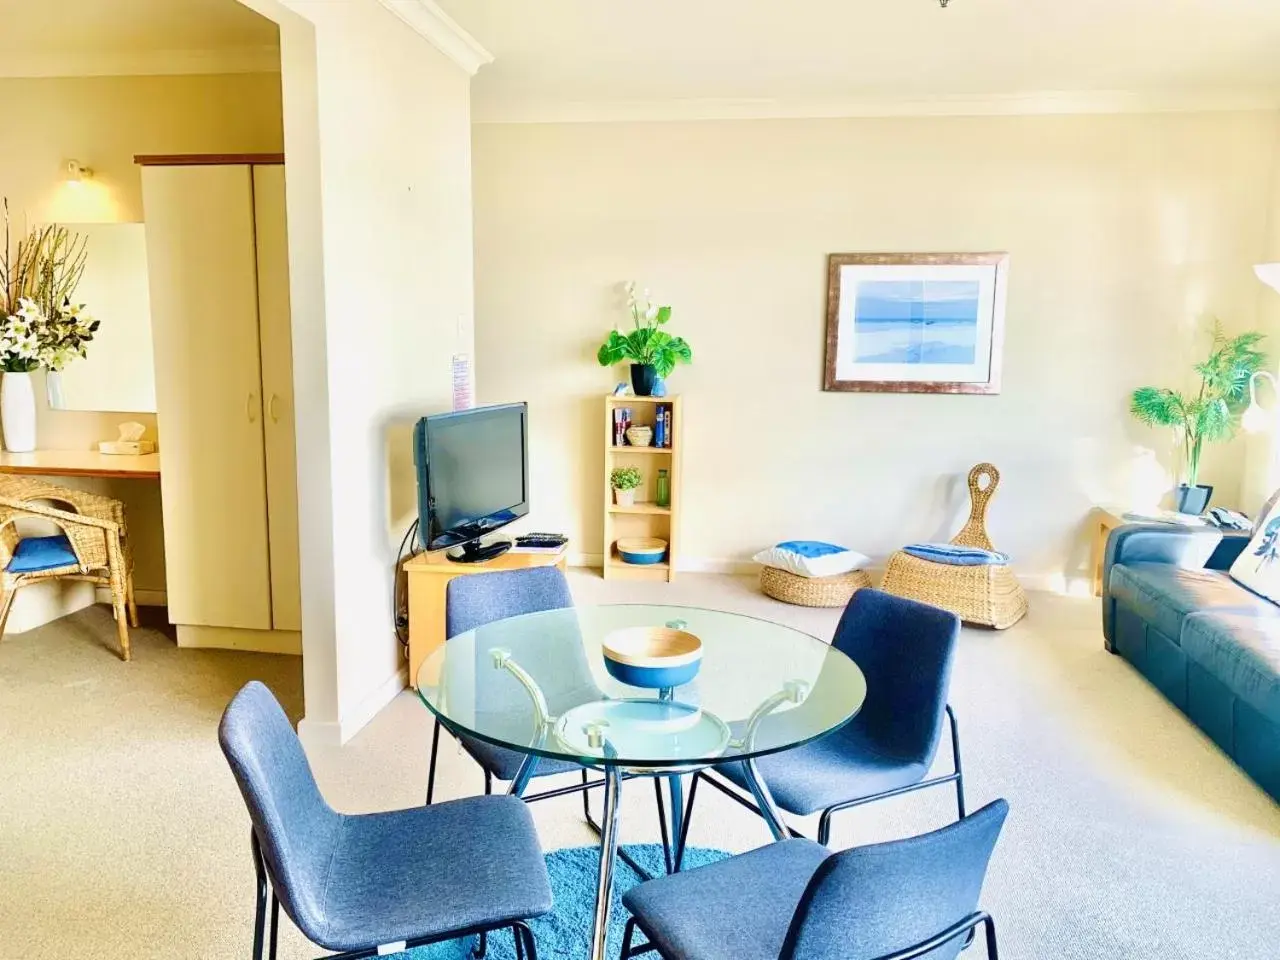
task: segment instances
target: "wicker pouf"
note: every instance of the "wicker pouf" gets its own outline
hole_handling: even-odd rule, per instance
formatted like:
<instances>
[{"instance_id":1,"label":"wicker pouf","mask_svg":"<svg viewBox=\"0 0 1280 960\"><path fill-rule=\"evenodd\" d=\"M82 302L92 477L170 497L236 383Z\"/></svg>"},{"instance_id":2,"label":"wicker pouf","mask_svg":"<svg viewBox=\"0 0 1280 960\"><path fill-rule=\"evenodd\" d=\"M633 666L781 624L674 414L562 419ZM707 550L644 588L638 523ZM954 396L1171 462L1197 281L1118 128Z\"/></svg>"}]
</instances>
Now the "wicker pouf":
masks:
<instances>
[{"instance_id":1,"label":"wicker pouf","mask_svg":"<svg viewBox=\"0 0 1280 960\"><path fill-rule=\"evenodd\" d=\"M835 576L819 578L810 578L799 576L775 567L763 566L761 570L760 584L762 592L775 599L792 604L814 607L834 607L845 606L858 589L871 586L870 576L864 571L857 570Z\"/></svg>"}]
</instances>

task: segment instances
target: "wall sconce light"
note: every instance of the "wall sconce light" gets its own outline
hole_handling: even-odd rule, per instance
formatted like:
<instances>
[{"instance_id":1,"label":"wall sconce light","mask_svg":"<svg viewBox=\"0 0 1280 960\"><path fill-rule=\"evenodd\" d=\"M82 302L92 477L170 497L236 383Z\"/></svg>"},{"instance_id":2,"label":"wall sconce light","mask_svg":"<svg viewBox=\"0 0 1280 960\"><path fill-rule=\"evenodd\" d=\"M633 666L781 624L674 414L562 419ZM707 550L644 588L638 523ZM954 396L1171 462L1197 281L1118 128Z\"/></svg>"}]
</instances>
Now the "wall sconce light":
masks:
<instances>
[{"instance_id":1,"label":"wall sconce light","mask_svg":"<svg viewBox=\"0 0 1280 960\"><path fill-rule=\"evenodd\" d=\"M78 184L93 177L93 170L74 159L66 160L65 167L65 176L67 183L73 185Z\"/></svg>"},{"instance_id":2,"label":"wall sconce light","mask_svg":"<svg viewBox=\"0 0 1280 960\"><path fill-rule=\"evenodd\" d=\"M1280 262L1259 264L1254 267L1255 273L1261 281L1279 292L1280 292Z\"/></svg>"}]
</instances>

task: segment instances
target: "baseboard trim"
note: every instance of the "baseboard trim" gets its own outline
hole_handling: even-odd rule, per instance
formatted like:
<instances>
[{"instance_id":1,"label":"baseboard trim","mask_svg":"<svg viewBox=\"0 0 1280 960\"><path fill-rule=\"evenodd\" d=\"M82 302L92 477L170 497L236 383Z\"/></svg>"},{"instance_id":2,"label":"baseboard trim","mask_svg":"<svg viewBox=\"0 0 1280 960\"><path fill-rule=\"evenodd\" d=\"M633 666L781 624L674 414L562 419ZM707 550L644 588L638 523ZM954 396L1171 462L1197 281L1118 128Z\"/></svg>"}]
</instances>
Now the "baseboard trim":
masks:
<instances>
[{"instance_id":1,"label":"baseboard trim","mask_svg":"<svg viewBox=\"0 0 1280 960\"><path fill-rule=\"evenodd\" d=\"M300 632L264 630L254 630L206 626L176 625L178 647L187 648L220 649L273 654L302 655L302 637Z\"/></svg>"},{"instance_id":2,"label":"baseboard trim","mask_svg":"<svg viewBox=\"0 0 1280 960\"><path fill-rule=\"evenodd\" d=\"M402 691L408 687L408 666L401 666L398 670L360 701L346 716L340 717L337 726L337 741L339 745L344 745L348 742Z\"/></svg>"},{"instance_id":3,"label":"baseboard trim","mask_svg":"<svg viewBox=\"0 0 1280 960\"><path fill-rule=\"evenodd\" d=\"M135 603L140 606L167 606L167 591L162 589L135 589ZM95 588L95 602L109 604L111 603L111 595L109 587L99 586Z\"/></svg>"}]
</instances>

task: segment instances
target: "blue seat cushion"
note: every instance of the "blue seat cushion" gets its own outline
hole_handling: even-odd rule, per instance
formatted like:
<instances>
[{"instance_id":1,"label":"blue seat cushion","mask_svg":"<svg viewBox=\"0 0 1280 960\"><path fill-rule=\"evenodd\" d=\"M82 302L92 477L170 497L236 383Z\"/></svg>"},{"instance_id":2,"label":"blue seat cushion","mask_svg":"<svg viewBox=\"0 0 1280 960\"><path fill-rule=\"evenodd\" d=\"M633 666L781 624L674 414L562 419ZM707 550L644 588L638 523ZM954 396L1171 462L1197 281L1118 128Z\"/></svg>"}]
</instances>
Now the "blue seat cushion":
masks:
<instances>
[{"instance_id":1,"label":"blue seat cushion","mask_svg":"<svg viewBox=\"0 0 1280 960\"><path fill-rule=\"evenodd\" d=\"M624 894L623 905L635 916L646 936L667 956L705 960L775 960L780 955L792 918L811 879L831 851L809 840L790 840L769 845L718 863L662 877L638 885Z\"/></svg>"},{"instance_id":2,"label":"blue seat cushion","mask_svg":"<svg viewBox=\"0 0 1280 960\"><path fill-rule=\"evenodd\" d=\"M1182 634L1182 647L1186 655L1218 679L1238 697L1274 723L1280 724L1280 609L1268 603L1269 611L1261 613L1247 613L1214 611L1192 614L1185 619Z\"/></svg>"},{"instance_id":3,"label":"blue seat cushion","mask_svg":"<svg viewBox=\"0 0 1280 960\"><path fill-rule=\"evenodd\" d=\"M777 803L782 809L797 815L808 815L839 803L920 782L928 772L928 763L893 758L876 751L864 733L856 727L847 727L834 734L796 748L757 758L757 767ZM747 789L742 763L728 763L715 769L743 789Z\"/></svg>"},{"instance_id":4,"label":"blue seat cushion","mask_svg":"<svg viewBox=\"0 0 1280 960\"><path fill-rule=\"evenodd\" d=\"M20 540L6 569L11 573L32 573L69 566L76 566L79 562L69 540L65 534L51 536L24 538Z\"/></svg>"},{"instance_id":5,"label":"blue seat cushion","mask_svg":"<svg viewBox=\"0 0 1280 960\"><path fill-rule=\"evenodd\" d=\"M509 748L500 747L477 738L463 735L458 738L464 748L480 766L498 780L510 781L515 779L526 754ZM568 760L553 759L545 757L539 757L533 776L540 777L581 770L581 765Z\"/></svg>"},{"instance_id":6,"label":"blue seat cushion","mask_svg":"<svg viewBox=\"0 0 1280 960\"><path fill-rule=\"evenodd\" d=\"M1167 637L1180 643L1183 621L1189 614L1208 611L1250 614L1272 614L1278 609L1274 605L1233 581L1225 571L1181 568L1167 563L1138 562L1112 566L1109 583L1110 593Z\"/></svg>"},{"instance_id":7,"label":"blue seat cushion","mask_svg":"<svg viewBox=\"0 0 1280 960\"><path fill-rule=\"evenodd\" d=\"M320 945L327 949L344 951L484 926L498 926L544 914L552 908L552 896L544 860L528 808L516 797L477 797L392 812L344 817L321 893L327 920Z\"/></svg>"}]
</instances>

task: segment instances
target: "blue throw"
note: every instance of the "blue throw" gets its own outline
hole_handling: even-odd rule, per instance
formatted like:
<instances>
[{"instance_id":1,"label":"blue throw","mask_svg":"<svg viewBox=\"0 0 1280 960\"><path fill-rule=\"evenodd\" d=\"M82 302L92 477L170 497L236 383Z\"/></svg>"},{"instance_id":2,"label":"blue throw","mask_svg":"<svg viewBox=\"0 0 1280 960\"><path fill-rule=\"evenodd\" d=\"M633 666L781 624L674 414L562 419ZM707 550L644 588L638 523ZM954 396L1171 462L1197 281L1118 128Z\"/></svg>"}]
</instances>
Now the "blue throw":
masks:
<instances>
[{"instance_id":1,"label":"blue throw","mask_svg":"<svg viewBox=\"0 0 1280 960\"><path fill-rule=\"evenodd\" d=\"M1000 552L980 548L938 543L920 543L908 545L902 549L909 555L933 562L951 565L967 566L1006 565L1009 561L1008 555Z\"/></svg>"}]
</instances>

